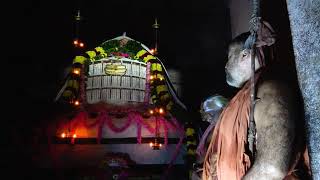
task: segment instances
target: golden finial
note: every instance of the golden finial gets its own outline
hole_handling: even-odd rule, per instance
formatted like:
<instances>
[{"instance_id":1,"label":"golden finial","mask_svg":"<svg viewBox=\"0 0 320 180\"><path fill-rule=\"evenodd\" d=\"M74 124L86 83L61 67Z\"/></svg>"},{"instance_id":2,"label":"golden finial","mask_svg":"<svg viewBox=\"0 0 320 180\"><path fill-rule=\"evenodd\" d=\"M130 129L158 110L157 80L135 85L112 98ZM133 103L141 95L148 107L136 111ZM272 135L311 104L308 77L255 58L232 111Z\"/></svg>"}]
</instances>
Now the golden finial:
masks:
<instances>
[{"instance_id":1,"label":"golden finial","mask_svg":"<svg viewBox=\"0 0 320 180\"><path fill-rule=\"evenodd\" d=\"M77 14L75 17L76 21L80 21L81 20L80 9L79 11L78 9Z\"/></svg>"},{"instance_id":2,"label":"golden finial","mask_svg":"<svg viewBox=\"0 0 320 180\"><path fill-rule=\"evenodd\" d=\"M152 26L153 28L158 29L160 27L160 23L159 25L156 17L155 20L155 22Z\"/></svg>"}]
</instances>

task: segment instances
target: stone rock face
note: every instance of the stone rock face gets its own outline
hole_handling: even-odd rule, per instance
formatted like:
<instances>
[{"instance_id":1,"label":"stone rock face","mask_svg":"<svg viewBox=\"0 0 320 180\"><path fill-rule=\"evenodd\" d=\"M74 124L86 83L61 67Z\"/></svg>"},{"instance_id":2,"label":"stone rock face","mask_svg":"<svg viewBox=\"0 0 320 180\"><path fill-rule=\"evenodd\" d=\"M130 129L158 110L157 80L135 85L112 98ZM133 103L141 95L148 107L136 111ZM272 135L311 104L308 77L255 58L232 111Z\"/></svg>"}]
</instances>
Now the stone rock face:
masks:
<instances>
[{"instance_id":1,"label":"stone rock face","mask_svg":"<svg viewBox=\"0 0 320 180\"><path fill-rule=\"evenodd\" d=\"M287 0L287 4L291 28L294 51L297 72L298 74L299 85L303 96L306 120L308 141L308 146L312 173L313 175L313 179L320 179L320 0L293 0L289 1Z\"/></svg>"}]
</instances>

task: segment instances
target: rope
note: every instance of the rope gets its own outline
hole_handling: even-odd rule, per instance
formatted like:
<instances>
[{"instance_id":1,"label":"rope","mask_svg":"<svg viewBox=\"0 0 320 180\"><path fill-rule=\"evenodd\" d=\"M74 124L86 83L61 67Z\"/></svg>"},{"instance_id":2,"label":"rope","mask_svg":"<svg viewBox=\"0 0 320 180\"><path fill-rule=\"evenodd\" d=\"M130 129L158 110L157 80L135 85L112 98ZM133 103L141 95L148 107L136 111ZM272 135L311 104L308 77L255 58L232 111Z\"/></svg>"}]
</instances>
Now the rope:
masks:
<instances>
[{"instance_id":1,"label":"rope","mask_svg":"<svg viewBox=\"0 0 320 180\"><path fill-rule=\"evenodd\" d=\"M250 112L249 119L248 138L249 150L250 150L252 157L252 159L254 159L255 153L254 146L255 148L256 127L256 125L254 120L254 116L255 96L255 61L256 49L255 45L257 38L257 33L261 25L260 20L261 20L260 13L260 0L253 0L253 2L252 6L253 6L251 18L250 23L250 30L251 34L246 41L244 45L245 49L249 49L251 52L251 76L250 83L251 81L250 94Z\"/></svg>"}]
</instances>

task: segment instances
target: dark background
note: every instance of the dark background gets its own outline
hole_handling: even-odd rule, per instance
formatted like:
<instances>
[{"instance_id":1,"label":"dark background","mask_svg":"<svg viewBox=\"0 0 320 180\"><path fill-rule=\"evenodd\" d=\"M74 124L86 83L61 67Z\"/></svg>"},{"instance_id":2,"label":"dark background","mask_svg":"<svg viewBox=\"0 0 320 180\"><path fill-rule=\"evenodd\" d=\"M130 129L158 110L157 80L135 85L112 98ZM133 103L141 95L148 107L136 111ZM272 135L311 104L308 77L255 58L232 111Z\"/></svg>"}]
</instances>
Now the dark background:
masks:
<instances>
[{"instance_id":1,"label":"dark background","mask_svg":"<svg viewBox=\"0 0 320 180\"><path fill-rule=\"evenodd\" d=\"M158 18L160 25L160 57L164 62L167 68L175 68L181 72L183 93L182 99L189 109L190 119L200 121L199 107L201 102L209 96L217 93L227 97L232 97L236 90L226 84L224 70L227 57L227 44L231 39L230 14L226 1L199 0L195 1L172 0L152 1L142 0L136 1L128 0L106 1L46 1L34 0L32 1L10 1L9 4L3 6L2 37L3 52L2 69L3 78L2 85L5 114L3 122L8 124L4 131L6 135L11 135L10 131L29 132L32 127L39 124L46 124L49 119L63 110L61 106L53 101L62 84L66 73L66 68L72 64L73 57L78 54L72 44L75 34L75 23L74 18L77 10L81 9L82 20L79 35L86 45L83 51L92 49L104 41L122 35L124 31L130 37L143 43L152 49L154 45L154 32L152 28L154 18ZM283 76L293 76L288 70L295 72L290 29L285 1L270 0L262 2L262 17L270 23L277 33L277 53L280 60L286 64L286 72Z\"/></svg>"},{"instance_id":2,"label":"dark background","mask_svg":"<svg viewBox=\"0 0 320 180\"><path fill-rule=\"evenodd\" d=\"M154 44L154 32L152 28L154 18L158 18L160 25L160 56L167 68L176 68L182 73L183 100L190 110L193 119L200 118L198 111L202 100L211 95L219 93L225 96L231 96L232 92L225 82L224 73L224 67L226 60L226 46L231 37L229 21L229 12L224 1L203 0L190 2L181 0L175 1L149 1L145 0L137 1L124 0L118 1L70 1L66 2L52 1L22 1L9 7L6 16L9 21L7 25L9 32L6 36L9 40L6 44L6 73L10 74L8 80L10 108L21 112L16 120L20 124L20 115L24 114L24 122L32 122L45 121L49 114L54 112L57 107L53 100L63 82L67 67L71 65L73 58L76 54L72 44L75 34L74 17L78 8L80 8L83 19L80 26L80 37L86 44L84 51L92 49L104 41L122 35L125 31L128 36L139 41L152 48Z\"/></svg>"},{"instance_id":3,"label":"dark background","mask_svg":"<svg viewBox=\"0 0 320 180\"><path fill-rule=\"evenodd\" d=\"M146 0L83 1L46 1L34 0L32 1L10 1L8 5L3 5L2 27L2 43L3 47L2 70L3 110L2 125L4 137L3 147L16 147L14 148L2 148L5 157L2 166L20 170L27 168L22 173L27 173L30 159L26 152L31 150L27 144L31 142L37 127L44 127L54 117L62 113L66 109L53 101L63 82L67 67L71 65L73 57L77 54L72 44L75 34L74 17L79 7L83 18L80 28L80 37L86 44L84 51L92 49L104 41L122 35L124 31L128 36L139 41L152 48L154 44L154 35L152 27L154 18L158 18L160 25L160 57L164 62L167 68L175 68L181 71L183 94L182 99L189 109L189 118L196 121L200 120L199 110L201 101L209 96L217 93L230 98L236 91L225 83L224 67L227 59L227 45L231 38L230 16L226 1L202 0L195 1L173 0L150 1ZM263 16L274 28L278 35L279 58L287 64L288 70L295 71L289 24L285 1L269 0L271 1L263 1ZM282 75L289 75L289 72Z\"/></svg>"},{"instance_id":4,"label":"dark background","mask_svg":"<svg viewBox=\"0 0 320 180\"><path fill-rule=\"evenodd\" d=\"M2 62L3 84L5 105L4 118L2 118L4 138L2 145L10 148L1 148L6 157L3 160L3 168L13 170L9 175L27 180L33 172L29 152L34 152L31 146L33 139L52 119L65 111L64 107L53 101L63 82L67 67L72 64L72 60L76 53L72 43L75 36L74 17L78 8L80 8L83 19L80 26L80 37L86 44L84 51L92 49L104 41L122 35L124 31L130 37L143 43L152 49L154 45L154 34L152 26L156 17L160 24L160 57L164 62L167 68L174 68L180 70L182 76L183 100L189 109L189 119L200 122L200 103L207 97L216 93L231 97L233 91L225 82L224 67L226 60L226 50L227 44L231 37L229 14L226 3L222 1L202 0L189 2L181 0L150 1L146 0L136 1L131 0L103 1L35 1L13 1L4 6L3 27L4 33L4 53L5 58ZM21 173L13 173L17 170Z\"/></svg>"}]
</instances>

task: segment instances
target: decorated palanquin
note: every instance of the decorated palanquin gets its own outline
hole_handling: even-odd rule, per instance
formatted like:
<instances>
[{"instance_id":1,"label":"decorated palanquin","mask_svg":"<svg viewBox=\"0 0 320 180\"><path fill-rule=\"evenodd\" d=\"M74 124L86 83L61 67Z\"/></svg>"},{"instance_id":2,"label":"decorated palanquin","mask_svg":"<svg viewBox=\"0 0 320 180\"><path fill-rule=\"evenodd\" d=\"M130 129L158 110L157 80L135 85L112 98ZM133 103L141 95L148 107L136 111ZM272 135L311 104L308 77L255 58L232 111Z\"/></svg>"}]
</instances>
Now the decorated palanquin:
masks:
<instances>
[{"instance_id":1,"label":"decorated palanquin","mask_svg":"<svg viewBox=\"0 0 320 180\"><path fill-rule=\"evenodd\" d=\"M74 58L72 67L64 85L55 100L68 103L74 107L72 111L58 118L49 128L49 136L52 136L51 142L54 153L51 166L66 168L84 168L101 169L101 165L107 152L117 154L125 155L130 162L125 169L125 175L129 177L151 177L157 174L164 174L167 166L184 165L183 157L185 153L183 148L184 128L181 121L177 120L174 114L174 108L182 104L177 95L164 66L154 52L141 43L124 35L119 37L106 41L99 46ZM159 167L159 172L147 171L136 167ZM107 168L115 170L109 173L118 177L120 170L116 168ZM102 174L107 172L102 169ZM110 167L105 163L105 167Z\"/></svg>"}]
</instances>

